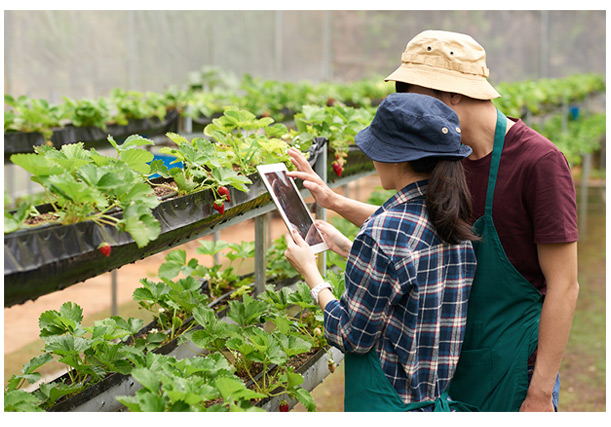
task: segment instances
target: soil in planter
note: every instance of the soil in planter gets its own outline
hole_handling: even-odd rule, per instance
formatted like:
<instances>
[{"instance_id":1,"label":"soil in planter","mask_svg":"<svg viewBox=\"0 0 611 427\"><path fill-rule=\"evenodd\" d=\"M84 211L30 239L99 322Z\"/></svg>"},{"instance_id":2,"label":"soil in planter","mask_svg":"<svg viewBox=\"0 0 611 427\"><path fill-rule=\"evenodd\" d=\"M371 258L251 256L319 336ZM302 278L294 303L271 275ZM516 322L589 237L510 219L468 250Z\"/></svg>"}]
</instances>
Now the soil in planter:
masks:
<instances>
[{"instance_id":1,"label":"soil in planter","mask_svg":"<svg viewBox=\"0 0 611 427\"><path fill-rule=\"evenodd\" d=\"M153 187L154 193L157 198L161 198L173 193L177 191L177 185L174 181L170 181L165 183L165 185L161 186L155 186ZM168 187L173 187L171 188Z\"/></svg>"},{"instance_id":2,"label":"soil in planter","mask_svg":"<svg viewBox=\"0 0 611 427\"><path fill-rule=\"evenodd\" d=\"M24 224L29 225L39 225L48 222L55 221L59 219L59 217L53 213L48 212L50 213L45 213L32 217L29 218L24 221Z\"/></svg>"}]
</instances>

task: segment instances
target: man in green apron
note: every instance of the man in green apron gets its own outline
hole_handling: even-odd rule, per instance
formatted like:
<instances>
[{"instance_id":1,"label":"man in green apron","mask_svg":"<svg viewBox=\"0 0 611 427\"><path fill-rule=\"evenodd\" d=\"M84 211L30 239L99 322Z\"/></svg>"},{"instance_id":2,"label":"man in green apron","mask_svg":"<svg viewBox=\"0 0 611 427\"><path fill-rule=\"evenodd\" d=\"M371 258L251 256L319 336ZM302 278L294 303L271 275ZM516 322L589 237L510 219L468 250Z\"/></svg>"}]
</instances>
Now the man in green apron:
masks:
<instances>
[{"instance_id":1,"label":"man in green apron","mask_svg":"<svg viewBox=\"0 0 611 427\"><path fill-rule=\"evenodd\" d=\"M475 246L478 264L469 303L466 335L457 369L450 388L452 398L474 405L485 411L557 411L559 381L558 373L568 338L579 289L577 278L577 229L575 191L568 162L552 143L526 126L521 120L506 118L490 101L500 96L489 83L484 50L471 36L443 31L424 31L410 41L402 55L402 63L386 80L396 82L397 92L409 92L429 95L441 100L458 114L462 130L462 142L473 149L471 156L463 161L473 201L474 229L482 238Z\"/></svg>"}]
</instances>

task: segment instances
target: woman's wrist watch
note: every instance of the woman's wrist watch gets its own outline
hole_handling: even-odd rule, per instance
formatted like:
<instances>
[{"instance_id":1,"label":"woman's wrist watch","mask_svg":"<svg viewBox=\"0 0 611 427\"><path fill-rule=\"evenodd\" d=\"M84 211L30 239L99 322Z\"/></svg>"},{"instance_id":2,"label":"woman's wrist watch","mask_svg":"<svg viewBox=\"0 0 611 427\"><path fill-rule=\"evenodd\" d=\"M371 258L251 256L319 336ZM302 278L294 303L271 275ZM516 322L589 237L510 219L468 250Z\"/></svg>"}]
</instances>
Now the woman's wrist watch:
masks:
<instances>
[{"instance_id":1,"label":"woman's wrist watch","mask_svg":"<svg viewBox=\"0 0 611 427\"><path fill-rule=\"evenodd\" d=\"M318 305L319 303L319 297L318 299L319 294L323 289L327 288L331 290L332 289L331 285L327 282L323 282L311 289L310 294L312 299L314 303Z\"/></svg>"}]
</instances>

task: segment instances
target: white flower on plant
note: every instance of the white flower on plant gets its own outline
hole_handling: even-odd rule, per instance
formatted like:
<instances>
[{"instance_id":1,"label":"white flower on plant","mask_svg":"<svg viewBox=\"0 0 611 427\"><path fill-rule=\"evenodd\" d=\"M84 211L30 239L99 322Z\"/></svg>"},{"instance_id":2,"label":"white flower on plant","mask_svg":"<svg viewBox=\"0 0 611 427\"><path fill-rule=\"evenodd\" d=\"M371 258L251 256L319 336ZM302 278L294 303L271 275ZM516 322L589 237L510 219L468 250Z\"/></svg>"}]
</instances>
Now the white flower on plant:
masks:
<instances>
[{"instance_id":1,"label":"white flower on plant","mask_svg":"<svg viewBox=\"0 0 611 427\"><path fill-rule=\"evenodd\" d=\"M150 333L158 333L159 331L158 329L154 328L150 330Z\"/></svg>"},{"instance_id":2,"label":"white flower on plant","mask_svg":"<svg viewBox=\"0 0 611 427\"><path fill-rule=\"evenodd\" d=\"M207 272L204 277L205 282L206 281L208 281L212 278L211 277Z\"/></svg>"},{"instance_id":3,"label":"white flower on plant","mask_svg":"<svg viewBox=\"0 0 611 427\"><path fill-rule=\"evenodd\" d=\"M158 309L158 312L161 313L165 312L165 309L162 307Z\"/></svg>"}]
</instances>

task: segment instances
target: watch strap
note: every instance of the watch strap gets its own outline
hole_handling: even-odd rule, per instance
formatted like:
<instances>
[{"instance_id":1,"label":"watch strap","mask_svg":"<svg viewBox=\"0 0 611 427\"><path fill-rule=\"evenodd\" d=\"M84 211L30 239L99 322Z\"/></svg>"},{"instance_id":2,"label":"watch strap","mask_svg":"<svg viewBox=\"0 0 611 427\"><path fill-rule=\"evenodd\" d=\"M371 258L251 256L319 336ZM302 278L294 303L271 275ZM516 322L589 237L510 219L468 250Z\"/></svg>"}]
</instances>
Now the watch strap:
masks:
<instances>
[{"instance_id":1,"label":"watch strap","mask_svg":"<svg viewBox=\"0 0 611 427\"><path fill-rule=\"evenodd\" d=\"M320 292L325 288L332 289L331 285L327 282L323 282L311 289L310 294L312 299L315 304L319 304L319 299L318 297Z\"/></svg>"}]
</instances>

